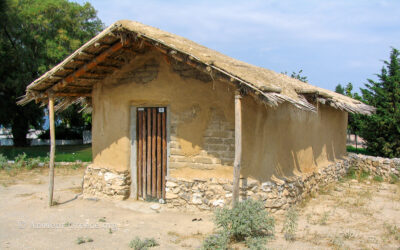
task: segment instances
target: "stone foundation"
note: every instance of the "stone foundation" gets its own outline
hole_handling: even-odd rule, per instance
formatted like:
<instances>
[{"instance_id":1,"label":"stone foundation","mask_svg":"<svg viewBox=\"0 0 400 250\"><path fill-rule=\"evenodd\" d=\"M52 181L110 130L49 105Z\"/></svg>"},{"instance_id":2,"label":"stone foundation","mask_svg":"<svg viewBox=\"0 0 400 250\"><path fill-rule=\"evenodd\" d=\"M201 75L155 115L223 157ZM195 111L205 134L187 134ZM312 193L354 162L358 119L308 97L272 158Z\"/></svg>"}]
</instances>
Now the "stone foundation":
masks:
<instances>
[{"instance_id":1,"label":"stone foundation","mask_svg":"<svg viewBox=\"0 0 400 250\"><path fill-rule=\"evenodd\" d=\"M83 182L83 197L86 198L107 198L121 200L128 198L130 193L130 182L131 178L129 172L129 171L118 172L109 170L104 168L97 168L92 166L88 166L85 172Z\"/></svg>"},{"instance_id":2,"label":"stone foundation","mask_svg":"<svg viewBox=\"0 0 400 250\"><path fill-rule=\"evenodd\" d=\"M258 181L241 179L241 199L245 199L249 198L263 201L267 210L274 212L278 210L290 208L290 206L299 202L312 193L317 191L320 187L338 180L346 174L350 167L368 172L373 176L377 175L381 176L386 180L390 179L391 174L400 178L400 159L388 159L359 155L351 154L345 159L337 162L315 172L302 176L296 176L288 179L259 183ZM196 179L190 180L169 178L167 181L167 206L171 208L175 207L192 210L209 210L218 207L222 207L231 203L232 199L232 180L211 178L207 179Z\"/></svg>"},{"instance_id":3,"label":"stone foundation","mask_svg":"<svg viewBox=\"0 0 400 250\"><path fill-rule=\"evenodd\" d=\"M317 191L322 186L336 181L345 176L350 167L362 171L369 172L371 176L381 176L385 180L391 180L394 176L400 179L400 159L389 159L353 154L349 154L346 158L317 171L312 173L301 176L296 176L282 180L270 181L261 183L255 180L241 179L241 191L240 195L242 200L249 198L265 202L265 208L271 212L289 208L290 206L299 202L312 193ZM191 180L167 177L166 186L166 206L170 208L177 208L187 210L209 210L231 204L232 198L232 179L210 178L205 179L195 178ZM128 198L130 193L130 176L129 171L117 172L102 168L96 168L92 166L88 166L86 170L84 178L83 191L84 198L98 197L99 198L124 199Z\"/></svg>"}]
</instances>

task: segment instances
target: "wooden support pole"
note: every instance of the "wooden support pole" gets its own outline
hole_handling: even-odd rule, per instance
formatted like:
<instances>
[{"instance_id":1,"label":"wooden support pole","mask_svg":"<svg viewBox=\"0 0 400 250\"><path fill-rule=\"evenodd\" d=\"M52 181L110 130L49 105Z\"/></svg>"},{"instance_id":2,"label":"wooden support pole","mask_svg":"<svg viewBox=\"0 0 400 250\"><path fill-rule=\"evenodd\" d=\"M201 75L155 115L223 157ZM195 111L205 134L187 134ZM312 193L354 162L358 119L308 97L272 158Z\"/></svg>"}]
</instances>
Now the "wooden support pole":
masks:
<instances>
[{"instance_id":1,"label":"wooden support pole","mask_svg":"<svg viewBox=\"0 0 400 250\"><path fill-rule=\"evenodd\" d=\"M239 91L236 91L235 94L235 155L234 159L233 182L233 204L232 202L233 207L235 207L239 200L239 193L240 171L240 167L242 155L242 128L241 105L241 99L242 97Z\"/></svg>"},{"instance_id":2,"label":"wooden support pole","mask_svg":"<svg viewBox=\"0 0 400 250\"><path fill-rule=\"evenodd\" d=\"M48 106L49 114L50 136L50 151L49 172L49 206L53 206L53 200L54 180L54 172L55 152L55 135L54 114L54 99L53 95L49 95L49 102Z\"/></svg>"}]
</instances>

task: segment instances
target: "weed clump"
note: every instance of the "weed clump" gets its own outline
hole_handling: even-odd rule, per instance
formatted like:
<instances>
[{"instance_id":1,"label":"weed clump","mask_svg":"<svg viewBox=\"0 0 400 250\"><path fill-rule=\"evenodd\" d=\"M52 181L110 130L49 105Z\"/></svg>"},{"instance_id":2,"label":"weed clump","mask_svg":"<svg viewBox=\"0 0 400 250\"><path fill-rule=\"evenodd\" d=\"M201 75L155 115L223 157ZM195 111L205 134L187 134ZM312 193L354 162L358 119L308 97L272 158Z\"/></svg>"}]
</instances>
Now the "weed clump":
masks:
<instances>
[{"instance_id":1,"label":"weed clump","mask_svg":"<svg viewBox=\"0 0 400 250\"><path fill-rule=\"evenodd\" d=\"M399 182L399 177L392 173L391 175L390 173L390 184L394 184L398 182Z\"/></svg>"},{"instance_id":2,"label":"weed clump","mask_svg":"<svg viewBox=\"0 0 400 250\"><path fill-rule=\"evenodd\" d=\"M204 241L202 249L227 249L231 241L238 242L245 242L247 246L253 249L263 249L268 237L274 236L275 224L274 218L269 216L262 202L249 199L238 203L233 209L225 208L216 210L214 221L218 230L217 233L210 236Z\"/></svg>"},{"instance_id":3,"label":"weed clump","mask_svg":"<svg viewBox=\"0 0 400 250\"><path fill-rule=\"evenodd\" d=\"M142 240L138 237L134 238L129 244L129 247L134 249L137 250L146 250L152 247L154 247L159 245L157 241L153 238L146 238L143 240Z\"/></svg>"},{"instance_id":4,"label":"weed clump","mask_svg":"<svg viewBox=\"0 0 400 250\"><path fill-rule=\"evenodd\" d=\"M8 166L8 161L6 157L2 154L0 154L0 169L2 169L6 168L7 164Z\"/></svg>"},{"instance_id":5,"label":"weed clump","mask_svg":"<svg viewBox=\"0 0 400 250\"><path fill-rule=\"evenodd\" d=\"M297 230L298 224L298 212L296 208L295 207L291 207L287 212L285 218L283 229L285 240L290 241L294 241L295 239L295 235Z\"/></svg>"}]
</instances>

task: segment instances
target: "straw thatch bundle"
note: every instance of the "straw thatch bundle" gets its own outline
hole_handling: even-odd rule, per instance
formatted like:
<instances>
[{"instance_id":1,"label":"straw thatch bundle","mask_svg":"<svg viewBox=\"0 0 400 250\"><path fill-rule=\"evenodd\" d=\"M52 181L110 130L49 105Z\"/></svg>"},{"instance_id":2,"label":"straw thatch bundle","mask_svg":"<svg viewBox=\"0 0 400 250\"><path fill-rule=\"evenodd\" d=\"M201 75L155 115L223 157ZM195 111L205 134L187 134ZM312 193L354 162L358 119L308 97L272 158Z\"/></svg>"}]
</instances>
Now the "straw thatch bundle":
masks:
<instances>
[{"instance_id":1,"label":"straw thatch bundle","mask_svg":"<svg viewBox=\"0 0 400 250\"><path fill-rule=\"evenodd\" d=\"M34 100L43 102L51 94L58 99L58 109L63 109L77 100L81 103L83 97L90 98L93 84L105 78L124 65L138 53L142 53L149 48L155 48L170 58L187 64L196 69L208 74L214 79L221 80L233 85L244 93L249 94L271 106L275 106L286 101L303 110L314 111L317 103L325 104L348 112L364 114L370 114L374 112L374 108L355 100L328 90L322 89L281 74L234 59L184 38L137 22L122 20L113 24L88 42L59 64L33 82L27 87L26 94L18 103L22 105Z\"/></svg>"}]
</instances>

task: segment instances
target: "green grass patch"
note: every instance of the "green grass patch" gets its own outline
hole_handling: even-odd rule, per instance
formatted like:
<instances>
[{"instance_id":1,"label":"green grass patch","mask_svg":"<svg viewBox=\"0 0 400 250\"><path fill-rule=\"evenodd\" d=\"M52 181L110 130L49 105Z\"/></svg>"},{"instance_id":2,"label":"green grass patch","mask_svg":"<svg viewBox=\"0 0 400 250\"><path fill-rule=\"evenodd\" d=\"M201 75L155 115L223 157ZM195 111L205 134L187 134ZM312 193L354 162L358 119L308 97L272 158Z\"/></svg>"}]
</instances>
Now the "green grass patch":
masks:
<instances>
[{"instance_id":1,"label":"green grass patch","mask_svg":"<svg viewBox=\"0 0 400 250\"><path fill-rule=\"evenodd\" d=\"M379 175L373 177L373 179L374 181L379 182L383 182L384 180L382 176L377 176Z\"/></svg>"},{"instance_id":2,"label":"green grass patch","mask_svg":"<svg viewBox=\"0 0 400 250\"><path fill-rule=\"evenodd\" d=\"M74 161L91 162L92 160L92 156L91 143L86 145L64 145L56 146L56 154L55 161L58 162L76 162ZM50 148L49 146L36 146L24 147L4 146L0 146L0 154L4 155L8 160L14 160L17 156L25 153L27 158L35 158L40 157L40 159L45 160L48 156Z\"/></svg>"},{"instance_id":3,"label":"green grass patch","mask_svg":"<svg viewBox=\"0 0 400 250\"><path fill-rule=\"evenodd\" d=\"M345 148L347 148L347 152L355 153L359 154L368 155L372 155L364 148L356 148L352 146L349 145Z\"/></svg>"}]
</instances>

